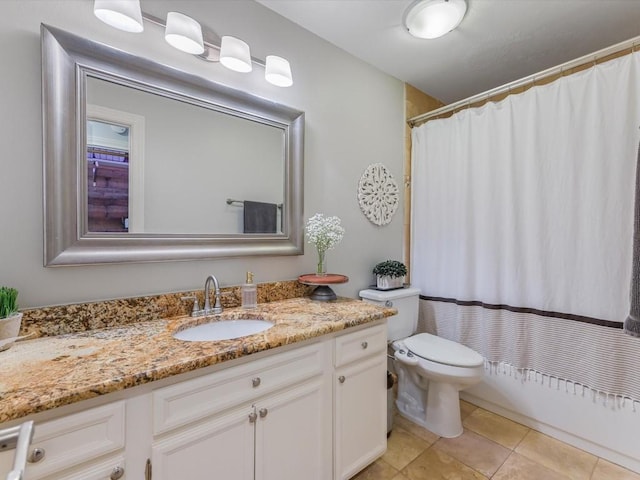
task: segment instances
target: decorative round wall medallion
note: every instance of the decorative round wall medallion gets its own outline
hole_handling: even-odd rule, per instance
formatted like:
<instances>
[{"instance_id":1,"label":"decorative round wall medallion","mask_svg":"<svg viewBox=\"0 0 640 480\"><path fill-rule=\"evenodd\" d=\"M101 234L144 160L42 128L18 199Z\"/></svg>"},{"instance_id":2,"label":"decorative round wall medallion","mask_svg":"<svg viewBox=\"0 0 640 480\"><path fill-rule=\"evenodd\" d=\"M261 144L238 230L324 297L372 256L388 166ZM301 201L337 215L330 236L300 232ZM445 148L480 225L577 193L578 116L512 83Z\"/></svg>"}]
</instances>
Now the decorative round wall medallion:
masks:
<instances>
[{"instance_id":1,"label":"decorative round wall medallion","mask_svg":"<svg viewBox=\"0 0 640 480\"><path fill-rule=\"evenodd\" d=\"M370 221L376 225L384 225L390 222L399 205L399 190L398 186L390 172L383 164L378 163L371 165L366 169L359 182L358 195L358 201L361 209L364 214Z\"/></svg>"}]
</instances>

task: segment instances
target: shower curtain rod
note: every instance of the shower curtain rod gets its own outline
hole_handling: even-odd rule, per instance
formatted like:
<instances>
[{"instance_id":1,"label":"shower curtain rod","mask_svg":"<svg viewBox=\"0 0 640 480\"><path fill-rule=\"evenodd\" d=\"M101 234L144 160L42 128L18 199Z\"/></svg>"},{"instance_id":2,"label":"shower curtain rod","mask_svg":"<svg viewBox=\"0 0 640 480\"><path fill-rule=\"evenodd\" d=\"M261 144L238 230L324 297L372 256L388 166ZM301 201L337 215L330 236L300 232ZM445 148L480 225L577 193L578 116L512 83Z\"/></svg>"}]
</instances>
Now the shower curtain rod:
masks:
<instances>
[{"instance_id":1,"label":"shower curtain rod","mask_svg":"<svg viewBox=\"0 0 640 480\"><path fill-rule=\"evenodd\" d=\"M420 125L433 118L449 113L466 108L470 108L474 103L490 101L492 97L505 93L509 94L511 90L528 85L534 86L536 81L544 79L557 74L562 74L567 70L590 64L597 64L599 60L618 54L627 50L632 54L640 44L640 35L625 41L545 70L537 73L472 96L426 113L410 118L407 122L412 128Z\"/></svg>"}]
</instances>

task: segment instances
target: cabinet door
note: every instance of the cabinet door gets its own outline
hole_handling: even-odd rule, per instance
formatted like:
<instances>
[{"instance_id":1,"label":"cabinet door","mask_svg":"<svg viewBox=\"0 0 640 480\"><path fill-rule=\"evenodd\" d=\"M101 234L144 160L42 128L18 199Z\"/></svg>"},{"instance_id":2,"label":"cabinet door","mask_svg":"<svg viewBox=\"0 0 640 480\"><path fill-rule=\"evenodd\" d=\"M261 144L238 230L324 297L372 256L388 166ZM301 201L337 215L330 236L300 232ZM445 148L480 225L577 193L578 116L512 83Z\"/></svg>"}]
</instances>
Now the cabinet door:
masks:
<instances>
[{"instance_id":1,"label":"cabinet door","mask_svg":"<svg viewBox=\"0 0 640 480\"><path fill-rule=\"evenodd\" d=\"M250 422L249 415L253 412L252 408L244 407L225 414L219 415L210 420L203 422L154 442L152 448L153 480L209 480L220 479L253 480L254 436L254 423Z\"/></svg>"},{"instance_id":2,"label":"cabinet door","mask_svg":"<svg viewBox=\"0 0 640 480\"><path fill-rule=\"evenodd\" d=\"M386 451L386 356L383 354L353 363L336 370L334 381L334 437L335 479L348 479Z\"/></svg>"},{"instance_id":3,"label":"cabinet door","mask_svg":"<svg viewBox=\"0 0 640 480\"><path fill-rule=\"evenodd\" d=\"M321 376L300 386L292 388L280 394L266 398L256 404L257 419L256 424L256 451L255 480L326 480L331 477L331 421L330 386Z\"/></svg>"}]
</instances>

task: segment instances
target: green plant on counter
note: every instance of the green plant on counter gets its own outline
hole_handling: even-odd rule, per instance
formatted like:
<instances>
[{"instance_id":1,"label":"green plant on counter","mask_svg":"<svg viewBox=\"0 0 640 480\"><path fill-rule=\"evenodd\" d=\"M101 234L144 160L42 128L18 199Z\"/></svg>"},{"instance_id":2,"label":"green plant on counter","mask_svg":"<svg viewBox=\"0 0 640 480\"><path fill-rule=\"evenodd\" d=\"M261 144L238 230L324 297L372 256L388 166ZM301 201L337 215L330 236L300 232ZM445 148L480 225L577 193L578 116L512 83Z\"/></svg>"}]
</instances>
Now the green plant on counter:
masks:
<instances>
[{"instance_id":1,"label":"green plant on counter","mask_svg":"<svg viewBox=\"0 0 640 480\"><path fill-rule=\"evenodd\" d=\"M0 289L0 318L6 318L12 315L18 311L17 301L18 293L17 289L2 286Z\"/></svg>"},{"instance_id":2,"label":"green plant on counter","mask_svg":"<svg viewBox=\"0 0 640 480\"><path fill-rule=\"evenodd\" d=\"M407 272L406 266L401 262L394 260L388 260L378 263L373 269L373 273L379 276L388 276L394 278L406 276Z\"/></svg>"}]
</instances>

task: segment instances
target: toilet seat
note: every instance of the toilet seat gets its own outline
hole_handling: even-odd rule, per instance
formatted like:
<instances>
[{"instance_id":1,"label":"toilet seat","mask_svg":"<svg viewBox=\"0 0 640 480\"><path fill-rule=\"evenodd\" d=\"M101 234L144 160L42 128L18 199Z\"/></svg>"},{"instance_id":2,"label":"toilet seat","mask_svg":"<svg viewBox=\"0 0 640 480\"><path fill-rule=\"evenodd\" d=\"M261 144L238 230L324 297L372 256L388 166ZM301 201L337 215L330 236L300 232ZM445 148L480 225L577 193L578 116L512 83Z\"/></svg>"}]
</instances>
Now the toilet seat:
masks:
<instances>
[{"instance_id":1,"label":"toilet seat","mask_svg":"<svg viewBox=\"0 0 640 480\"><path fill-rule=\"evenodd\" d=\"M480 354L465 346L455 342L426 333L422 333L404 339L404 343L408 349L415 355L429 361L446 365L458 367L477 367L484 364L484 359Z\"/></svg>"}]
</instances>

